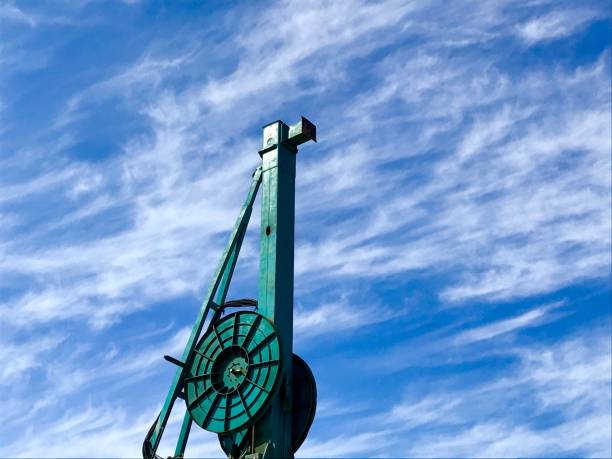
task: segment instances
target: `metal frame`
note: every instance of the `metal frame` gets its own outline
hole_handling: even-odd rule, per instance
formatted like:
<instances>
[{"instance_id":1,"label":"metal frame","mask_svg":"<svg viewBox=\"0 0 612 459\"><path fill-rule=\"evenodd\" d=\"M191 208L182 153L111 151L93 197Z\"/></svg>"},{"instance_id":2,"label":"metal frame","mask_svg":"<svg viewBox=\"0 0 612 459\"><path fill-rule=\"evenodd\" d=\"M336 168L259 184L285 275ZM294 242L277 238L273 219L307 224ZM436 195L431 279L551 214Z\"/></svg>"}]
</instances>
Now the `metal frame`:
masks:
<instances>
[{"instance_id":1,"label":"metal frame","mask_svg":"<svg viewBox=\"0 0 612 459\"><path fill-rule=\"evenodd\" d=\"M282 384L279 392L274 396L269 409L252 430L253 457L280 458L293 458L291 446L291 428L293 301L293 267L295 188L295 170L297 146L309 140L316 140L316 127L303 116L298 124L289 126L279 120L263 127L263 147L259 152L263 163L255 170L249 191L194 325L180 361L165 355L166 359L178 366L159 416L146 436L143 446L143 458L148 459L159 458L156 453L176 399L185 397L182 391L186 370L192 363L194 351L207 319L212 314L208 323L207 330L220 318L227 293L252 211L253 204L260 186L263 181L259 289L259 312L275 324L282 346ZM192 418L186 409L175 451L175 458L183 457L192 424Z\"/></svg>"}]
</instances>

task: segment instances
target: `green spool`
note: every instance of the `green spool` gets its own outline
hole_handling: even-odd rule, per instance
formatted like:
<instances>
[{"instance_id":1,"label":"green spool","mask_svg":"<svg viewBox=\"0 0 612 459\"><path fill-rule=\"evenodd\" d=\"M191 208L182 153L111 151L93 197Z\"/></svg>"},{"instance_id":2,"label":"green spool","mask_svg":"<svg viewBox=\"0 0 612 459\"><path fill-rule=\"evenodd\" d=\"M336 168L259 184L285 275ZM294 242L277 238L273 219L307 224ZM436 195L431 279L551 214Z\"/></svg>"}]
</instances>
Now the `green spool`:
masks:
<instances>
[{"instance_id":1,"label":"green spool","mask_svg":"<svg viewBox=\"0 0 612 459\"><path fill-rule=\"evenodd\" d=\"M265 411L278 384L280 372L280 344L274 325L262 315L249 311L241 311L222 317L201 340L196 349L194 358L184 383L186 405L194 421L205 430L217 433L227 433L237 431L253 423Z\"/></svg>"},{"instance_id":2,"label":"green spool","mask_svg":"<svg viewBox=\"0 0 612 459\"><path fill-rule=\"evenodd\" d=\"M313 422L316 410L317 394L315 379L310 368L304 360L295 354L293 354L293 386L292 409L292 428L291 443L293 453L296 453L304 441ZM224 452L230 457L241 457L249 451L249 428L230 433L222 433L218 435L220 444Z\"/></svg>"}]
</instances>

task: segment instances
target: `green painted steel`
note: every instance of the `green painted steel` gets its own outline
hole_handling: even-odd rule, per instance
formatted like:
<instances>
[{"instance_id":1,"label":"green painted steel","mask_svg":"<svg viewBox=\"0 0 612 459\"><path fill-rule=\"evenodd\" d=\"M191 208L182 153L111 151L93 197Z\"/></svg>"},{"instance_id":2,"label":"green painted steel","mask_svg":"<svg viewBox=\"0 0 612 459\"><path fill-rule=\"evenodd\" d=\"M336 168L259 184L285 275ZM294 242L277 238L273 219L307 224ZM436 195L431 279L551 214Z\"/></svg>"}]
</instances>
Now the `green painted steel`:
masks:
<instances>
[{"instance_id":1,"label":"green painted steel","mask_svg":"<svg viewBox=\"0 0 612 459\"><path fill-rule=\"evenodd\" d=\"M295 454L305 439L314 419L316 408L317 393L315 380L311 370L304 360L295 354L293 354L293 379L292 420L291 443L292 452ZM242 457L248 453L252 448L250 435L252 427L233 432L218 434L221 447L228 456L237 457Z\"/></svg>"},{"instance_id":2,"label":"green painted steel","mask_svg":"<svg viewBox=\"0 0 612 459\"><path fill-rule=\"evenodd\" d=\"M187 407L194 421L203 428L215 433L235 431L255 422L267 407L278 383L281 363L281 348L274 325L262 315L248 311L241 311L224 317L217 322L198 345L189 373L185 380L185 390Z\"/></svg>"},{"instance_id":3,"label":"green painted steel","mask_svg":"<svg viewBox=\"0 0 612 459\"><path fill-rule=\"evenodd\" d=\"M184 415L182 424L174 455L175 458L179 458L183 457L187 444L191 428L193 421L191 416L188 410L186 410Z\"/></svg>"},{"instance_id":4,"label":"green painted steel","mask_svg":"<svg viewBox=\"0 0 612 459\"><path fill-rule=\"evenodd\" d=\"M283 346L282 360L287 363L283 366L282 381L279 396L274 398L270 409L258 424L255 430L254 444L266 452L266 458L293 458L291 439L292 425L292 392L293 290L294 260L295 181L297 145L310 140L316 141L316 127L302 116L299 123L291 127L279 121L264 126L262 148L259 152L263 162L262 179L262 202L260 248L259 311L275 323Z\"/></svg>"},{"instance_id":5,"label":"green painted steel","mask_svg":"<svg viewBox=\"0 0 612 459\"><path fill-rule=\"evenodd\" d=\"M290 458L304 439L311 425L316 405L316 388L312 374L304 362L292 354L293 326L293 268L296 154L298 145L310 140L316 141L316 127L303 117L296 125L289 126L279 120L263 127L262 165L254 172L252 184L184 350L181 360L165 357L178 367L160 413L145 438L142 455L146 459L158 459L156 452L176 399L184 398L187 406L175 451L175 458L183 457L193 422L210 431L218 433L224 450L233 458ZM263 189L262 199L259 286L258 301L250 300L250 306L258 306L258 313L244 310L223 316L225 308L240 306L240 302L225 300L260 183ZM200 337L207 322L206 332Z\"/></svg>"},{"instance_id":6,"label":"green painted steel","mask_svg":"<svg viewBox=\"0 0 612 459\"><path fill-rule=\"evenodd\" d=\"M258 424L255 434L255 445L269 445L266 457L279 458L292 458L291 437L291 397L293 322L293 274L295 183L296 147L283 141L287 136L289 126L279 121L264 127L263 149L260 153L263 161L260 249L259 311L276 324L283 347L282 362L287 362L283 370L280 396L274 399L270 410Z\"/></svg>"},{"instance_id":7,"label":"green painted steel","mask_svg":"<svg viewBox=\"0 0 612 459\"><path fill-rule=\"evenodd\" d=\"M207 318L219 303L214 303L213 299L225 299L235 265L252 211L253 204L261 183L261 166L255 171L250 189L230 237L227 247L219 263L214 277L196 320L182 356L182 362L188 364L194 355L193 350ZM155 456L158 447L173 406L182 389L184 374L184 367L179 367L176 372L159 416L147 435L143 444L143 457L147 459ZM184 421L180 435L183 449L179 450L180 444L177 444L176 456L182 456L188 438L191 422ZM209 326L215 321L217 313L213 311Z\"/></svg>"}]
</instances>

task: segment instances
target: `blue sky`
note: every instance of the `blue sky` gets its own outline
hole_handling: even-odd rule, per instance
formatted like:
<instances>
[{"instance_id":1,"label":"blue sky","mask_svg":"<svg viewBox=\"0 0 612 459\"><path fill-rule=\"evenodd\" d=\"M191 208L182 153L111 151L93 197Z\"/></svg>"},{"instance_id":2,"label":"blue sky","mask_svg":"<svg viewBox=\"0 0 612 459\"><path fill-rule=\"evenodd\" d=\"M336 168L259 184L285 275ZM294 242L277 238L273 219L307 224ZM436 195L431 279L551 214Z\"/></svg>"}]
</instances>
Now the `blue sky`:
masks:
<instances>
[{"instance_id":1,"label":"blue sky","mask_svg":"<svg viewBox=\"0 0 612 459\"><path fill-rule=\"evenodd\" d=\"M259 159L257 153L262 125L279 118L293 124L303 114L317 124L319 141L299 150L296 203L295 351L310 363L318 383L319 413L299 457L478 456L611 456L611 173L610 2L604 1L515 0L284 2L58 2L0 2L0 408L0 457L138 457L143 436L160 407L174 370L161 355L179 355ZM253 297L257 295L258 212L256 208L229 297ZM196 429L187 451L190 456L222 457L215 436ZM182 413L176 410L160 453L169 455Z\"/></svg>"}]
</instances>

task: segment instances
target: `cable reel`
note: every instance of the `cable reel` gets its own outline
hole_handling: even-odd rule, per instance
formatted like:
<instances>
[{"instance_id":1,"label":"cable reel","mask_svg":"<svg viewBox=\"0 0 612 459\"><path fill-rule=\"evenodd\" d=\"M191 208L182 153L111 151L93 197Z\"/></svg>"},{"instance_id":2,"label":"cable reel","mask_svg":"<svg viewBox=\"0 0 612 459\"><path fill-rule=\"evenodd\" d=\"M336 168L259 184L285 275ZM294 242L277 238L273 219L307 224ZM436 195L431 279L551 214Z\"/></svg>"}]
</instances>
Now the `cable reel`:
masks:
<instances>
[{"instance_id":1,"label":"cable reel","mask_svg":"<svg viewBox=\"0 0 612 459\"><path fill-rule=\"evenodd\" d=\"M194 358L184 382L185 402L194 422L206 430L217 433L228 433L242 429L254 423L266 409L277 387L280 373L280 344L274 325L262 315L252 311L240 311L224 317L215 323L205 335L196 348Z\"/></svg>"}]
</instances>

